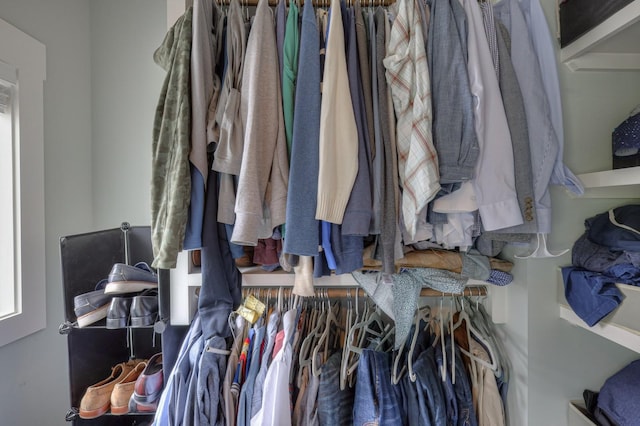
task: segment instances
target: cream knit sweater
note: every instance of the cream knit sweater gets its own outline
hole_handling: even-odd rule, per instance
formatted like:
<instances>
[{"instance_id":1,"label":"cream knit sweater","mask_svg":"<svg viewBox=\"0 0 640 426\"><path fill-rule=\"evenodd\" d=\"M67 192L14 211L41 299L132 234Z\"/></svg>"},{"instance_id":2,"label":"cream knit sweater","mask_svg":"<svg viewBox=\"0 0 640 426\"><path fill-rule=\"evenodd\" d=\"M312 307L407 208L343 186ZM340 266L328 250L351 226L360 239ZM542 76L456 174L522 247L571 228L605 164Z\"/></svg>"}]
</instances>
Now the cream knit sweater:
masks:
<instances>
[{"instance_id":1,"label":"cream knit sweater","mask_svg":"<svg viewBox=\"0 0 640 426\"><path fill-rule=\"evenodd\" d=\"M344 213L358 170L358 136L349 88L345 52L344 31L339 0L332 0L329 33L327 40L321 107L318 189L316 219L338 224L342 223Z\"/></svg>"}]
</instances>

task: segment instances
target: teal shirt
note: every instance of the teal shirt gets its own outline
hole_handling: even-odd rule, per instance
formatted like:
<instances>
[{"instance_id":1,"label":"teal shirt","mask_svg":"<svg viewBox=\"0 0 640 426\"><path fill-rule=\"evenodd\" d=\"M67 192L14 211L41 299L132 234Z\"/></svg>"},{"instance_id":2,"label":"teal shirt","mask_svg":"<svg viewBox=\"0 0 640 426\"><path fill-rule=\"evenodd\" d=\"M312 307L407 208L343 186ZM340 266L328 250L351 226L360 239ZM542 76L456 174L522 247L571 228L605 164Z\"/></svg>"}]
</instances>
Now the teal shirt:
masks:
<instances>
[{"instance_id":1,"label":"teal shirt","mask_svg":"<svg viewBox=\"0 0 640 426\"><path fill-rule=\"evenodd\" d=\"M299 16L299 10L296 2L291 2L287 18L286 25L284 42L282 86L284 120L286 140L290 160L293 132L294 102L295 96L296 80L298 68L299 47L300 41Z\"/></svg>"}]
</instances>

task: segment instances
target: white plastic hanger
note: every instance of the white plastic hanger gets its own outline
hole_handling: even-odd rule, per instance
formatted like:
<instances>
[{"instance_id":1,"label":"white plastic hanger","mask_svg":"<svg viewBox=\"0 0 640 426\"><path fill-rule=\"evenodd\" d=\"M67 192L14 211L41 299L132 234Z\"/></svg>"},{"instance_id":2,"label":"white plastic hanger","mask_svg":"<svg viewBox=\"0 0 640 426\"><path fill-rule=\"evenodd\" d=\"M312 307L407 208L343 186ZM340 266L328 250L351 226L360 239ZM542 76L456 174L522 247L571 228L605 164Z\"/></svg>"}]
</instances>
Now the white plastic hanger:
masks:
<instances>
[{"instance_id":1,"label":"white plastic hanger","mask_svg":"<svg viewBox=\"0 0 640 426\"><path fill-rule=\"evenodd\" d=\"M462 325L463 321L466 325L466 330L467 340L471 341L471 332L482 344L489 345L487 341L480 337L480 333L473 326L467 312L464 308L464 299L461 298L462 308L459 312L459 317L457 322L452 327L451 331L452 335L455 330ZM496 361L495 356L492 357L491 363L489 363L463 348L459 346L460 352L468 356L472 360L471 367L472 371L470 375L473 383L476 383L477 377L476 363L480 364L490 369L495 372L498 368ZM455 373L455 363L453 363L452 370L452 381Z\"/></svg>"},{"instance_id":2,"label":"white plastic hanger","mask_svg":"<svg viewBox=\"0 0 640 426\"><path fill-rule=\"evenodd\" d=\"M335 310L340 308L337 303L333 307L329 306L326 317L324 329L312 352L311 365L311 372L315 377L319 377L321 371L318 364L319 364L320 360L318 355L321 348L324 350L324 361L326 361L328 354L328 345L331 331L339 328L339 324Z\"/></svg>"},{"instance_id":3,"label":"white plastic hanger","mask_svg":"<svg viewBox=\"0 0 640 426\"><path fill-rule=\"evenodd\" d=\"M424 308L417 310L416 313L414 323L414 332L412 337L409 351L407 355L407 365L409 377L412 382L415 382L417 377L413 370L413 366L412 362L415 348L418 336L420 333L420 324L421 320L426 323L425 330L429 325L429 321L431 310L429 306L426 306L426 309ZM400 377L398 377L399 382Z\"/></svg>"},{"instance_id":4,"label":"white plastic hanger","mask_svg":"<svg viewBox=\"0 0 640 426\"><path fill-rule=\"evenodd\" d=\"M548 234L542 233L537 233L536 236L537 243L536 247L530 254L523 256L515 255L515 257L520 259L537 258L549 258L558 257L563 255L569 251L569 249L566 249L558 253L553 253L548 250L546 236Z\"/></svg>"}]
</instances>

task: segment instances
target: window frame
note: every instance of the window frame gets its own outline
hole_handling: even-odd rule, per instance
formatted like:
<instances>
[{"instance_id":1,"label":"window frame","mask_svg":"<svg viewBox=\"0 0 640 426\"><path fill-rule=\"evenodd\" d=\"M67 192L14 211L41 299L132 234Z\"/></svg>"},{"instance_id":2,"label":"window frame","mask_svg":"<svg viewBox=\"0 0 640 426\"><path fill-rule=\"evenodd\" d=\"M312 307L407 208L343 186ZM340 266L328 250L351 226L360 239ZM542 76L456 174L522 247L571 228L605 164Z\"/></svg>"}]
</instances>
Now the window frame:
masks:
<instances>
[{"instance_id":1,"label":"window frame","mask_svg":"<svg viewBox=\"0 0 640 426\"><path fill-rule=\"evenodd\" d=\"M43 44L0 18L0 60L17 69L17 107L13 112L18 114L14 122L14 132L16 156L14 165L18 167L14 177L15 220L14 225L16 263L16 286L15 291L16 313L0 319L0 347L47 327L46 326L45 222L44 207L44 112L43 83L46 77L46 48Z\"/></svg>"}]
</instances>

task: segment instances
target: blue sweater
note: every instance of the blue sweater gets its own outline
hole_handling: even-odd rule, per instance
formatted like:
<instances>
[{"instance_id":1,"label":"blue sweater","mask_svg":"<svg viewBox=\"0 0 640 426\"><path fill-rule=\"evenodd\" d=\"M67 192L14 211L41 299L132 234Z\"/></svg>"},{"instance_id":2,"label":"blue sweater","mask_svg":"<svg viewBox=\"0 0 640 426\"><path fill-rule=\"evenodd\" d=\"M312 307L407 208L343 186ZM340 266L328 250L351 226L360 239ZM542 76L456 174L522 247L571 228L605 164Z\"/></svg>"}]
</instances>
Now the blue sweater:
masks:
<instances>
[{"instance_id":1,"label":"blue sweater","mask_svg":"<svg viewBox=\"0 0 640 426\"><path fill-rule=\"evenodd\" d=\"M320 44L319 34L312 2L304 2L302 21L298 73L301 77L297 82L295 99L293 132L286 214L287 232L284 244L284 253L311 256L318 254L318 222L315 218L318 185L319 159L320 107L321 103Z\"/></svg>"}]
</instances>

